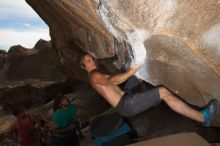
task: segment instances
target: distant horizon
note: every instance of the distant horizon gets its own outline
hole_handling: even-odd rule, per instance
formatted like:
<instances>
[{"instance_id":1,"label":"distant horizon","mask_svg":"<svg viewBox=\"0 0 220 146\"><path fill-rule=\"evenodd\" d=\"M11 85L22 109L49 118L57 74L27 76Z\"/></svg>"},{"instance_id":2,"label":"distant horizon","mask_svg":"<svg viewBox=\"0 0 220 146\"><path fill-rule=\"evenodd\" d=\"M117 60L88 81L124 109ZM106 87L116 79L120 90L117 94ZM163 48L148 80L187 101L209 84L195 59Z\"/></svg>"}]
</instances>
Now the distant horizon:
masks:
<instances>
[{"instance_id":1,"label":"distant horizon","mask_svg":"<svg viewBox=\"0 0 220 146\"><path fill-rule=\"evenodd\" d=\"M43 39L48 41L51 40L49 34L49 29L47 25L44 22L31 7L27 4L25 0L21 0L11 1L0 0L0 50L4 50L8 51L11 46L20 45L26 48L33 48L39 39Z\"/></svg>"},{"instance_id":2,"label":"distant horizon","mask_svg":"<svg viewBox=\"0 0 220 146\"><path fill-rule=\"evenodd\" d=\"M4 51L8 52L9 51L11 47L18 46L20 46L26 49L34 49L34 47L38 42L40 40L44 40L49 42L50 41L52 40L47 40L40 38L38 38L40 39L36 41L33 45L33 47L29 47L29 48L26 47L21 44L16 44L11 46L7 49L1 49L5 47L0 45L0 51ZM7 47L7 46L6 45L6 47Z\"/></svg>"}]
</instances>

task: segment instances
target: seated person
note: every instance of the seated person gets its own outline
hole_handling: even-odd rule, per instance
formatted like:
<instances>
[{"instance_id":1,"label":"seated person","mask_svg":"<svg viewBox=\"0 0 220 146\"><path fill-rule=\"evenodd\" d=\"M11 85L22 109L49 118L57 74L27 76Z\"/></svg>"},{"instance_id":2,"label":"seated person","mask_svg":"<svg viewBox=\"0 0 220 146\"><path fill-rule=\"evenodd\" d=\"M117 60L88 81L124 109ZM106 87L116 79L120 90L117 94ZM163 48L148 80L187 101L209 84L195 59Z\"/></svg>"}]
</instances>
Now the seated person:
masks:
<instances>
[{"instance_id":1,"label":"seated person","mask_svg":"<svg viewBox=\"0 0 220 146\"><path fill-rule=\"evenodd\" d=\"M75 105L71 104L70 103L69 99L62 95L60 96L59 96L55 99L53 107L54 112L52 118L53 126L52 128L53 132L58 140L58 145L63 146L77 146L81 145L79 143L78 135L76 134L75 125L73 124L76 119L76 116L77 110Z\"/></svg>"},{"instance_id":2,"label":"seated person","mask_svg":"<svg viewBox=\"0 0 220 146\"><path fill-rule=\"evenodd\" d=\"M34 127L34 123L32 118L31 115L28 114L24 112L25 111L21 108L20 108L13 110L13 115L16 116L16 120L14 121L6 132L6 136L10 134L13 130L17 130L18 142L21 146L38 146L39 143L38 142L35 133Z\"/></svg>"}]
</instances>

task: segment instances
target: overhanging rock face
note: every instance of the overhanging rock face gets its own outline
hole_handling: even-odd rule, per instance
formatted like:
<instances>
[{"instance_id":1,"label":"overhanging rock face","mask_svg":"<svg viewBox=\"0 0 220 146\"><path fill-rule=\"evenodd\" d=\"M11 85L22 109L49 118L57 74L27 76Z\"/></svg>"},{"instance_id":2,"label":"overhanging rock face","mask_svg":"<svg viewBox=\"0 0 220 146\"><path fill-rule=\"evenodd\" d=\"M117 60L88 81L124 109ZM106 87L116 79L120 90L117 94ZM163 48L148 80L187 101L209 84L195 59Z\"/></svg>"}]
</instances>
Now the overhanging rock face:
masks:
<instances>
[{"instance_id":1,"label":"overhanging rock face","mask_svg":"<svg viewBox=\"0 0 220 146\"><path fill-rule=\"evenodd\" d=\"M186 0L147 0L87 0L37 0L26 0L30 6L34 9L49 26L53 45L57 50L65 70L68 75L76 78L85 78L78 67L77 58L83 50L99 58L106 58L117 55L118 57L119 66L127 68L134 63L144 62L144 66L137 74L137 76L154 85L163 84L192 104L202 105L207 102L210 98L216 98L220 100L220 31L220 0L202 0L198 1L194 0L190 1ZM220 125L220 115L216 120Z\"/></svg>"}]
</instances>

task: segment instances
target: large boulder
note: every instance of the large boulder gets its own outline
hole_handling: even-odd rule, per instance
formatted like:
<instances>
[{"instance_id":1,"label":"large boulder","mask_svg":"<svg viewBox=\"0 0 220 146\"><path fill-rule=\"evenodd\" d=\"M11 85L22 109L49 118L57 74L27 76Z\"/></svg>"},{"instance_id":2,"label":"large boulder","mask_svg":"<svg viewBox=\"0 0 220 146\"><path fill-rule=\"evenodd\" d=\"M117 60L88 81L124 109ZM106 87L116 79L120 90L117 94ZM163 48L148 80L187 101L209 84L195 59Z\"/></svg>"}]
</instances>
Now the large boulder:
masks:
<instances>
[{"instance_id":1,"label":"large boulder","mask_svg":"<svg viewBox=\"0 0 220 146\"><path fill-rule=\"evenodd\" d=\"M5 59L4 67L0 70L0 81L1 83L8 82L28 80L47 80L58 81L65 80L65 76L61 71L59 67L59 58L55 51L51 48L51 43L43 40L39 40L36 44L37 48L33 48L31 49L25 48L19 45L15 46L12 46L7 53Z\"/></svg>"},{"instance_id":2,"label":"large boulder","mask_svg":"<svg viewBox=\"0 0 220 146\"><path fill-rule=\"evenodd\" d=\"M184 0L180 1L176 0L137 0L76 0L72 1L66 0L52 0L48 1L42 0L26 0L28 4L32 7L49 26L53 45L57 51L64 69L68 76L73 78L84 79L86 74L82 72L78 66L77 59L84 50L98 58L108 58L117 55L118 67L129 68L131 64L135 63L144 62L144 66L136 75L140 78L154 85L163 84L175 93L179 95L192 104L203 106L209 99L214 98L220 99L220 61L219 63L220 55L219 51L220 49L220 0L208 0L192 1ZM218 119L220 119L220 112L218 112Z\"/></svg>"},{"instance_id":3,"label":"large boulder","mask_svg":"<svg viewBox=\"0 0 220 146\"><path fill-rule=\"evenodd\" d=\"M65 74L62 73L59 63L59 58L55 51L53 50L50 42L43 40L39 40L33 49L29 49L25 48L19 45L11 47L8 52L0 51L0 100L1 98L0 105L5 109L11 109L19 105L28 108L34 105L36 106L42 104L55 97L58 93L66 92L67 88L72 85L65 82L67 78Z\"/></svg>"},{"instance_id":4,"label":"large boulder","mask_svg":"<svg viewBox=\"0 0 220 146\"><path fill-rule=\"evenodd\" d=\"M0 71L4 65L7 52L4 50L0 50Z\"/></svg>"}]
</instances>

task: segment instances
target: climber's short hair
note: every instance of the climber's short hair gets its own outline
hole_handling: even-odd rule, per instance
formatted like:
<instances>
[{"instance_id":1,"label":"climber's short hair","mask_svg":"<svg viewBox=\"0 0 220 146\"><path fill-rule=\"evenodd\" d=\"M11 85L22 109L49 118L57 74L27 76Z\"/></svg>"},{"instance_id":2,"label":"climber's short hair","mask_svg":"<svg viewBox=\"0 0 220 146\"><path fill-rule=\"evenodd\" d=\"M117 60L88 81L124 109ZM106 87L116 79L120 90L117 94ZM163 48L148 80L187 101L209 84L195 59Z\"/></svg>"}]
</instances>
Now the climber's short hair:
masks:
<instances>
[{"instance_id":1,"label":"climber's short hair","mask_svg":"<svg viewBox=\"0 0 220 146\"><path fill-rule=\"evenodd\" d=\"M79 61L80 66L83 70L85 67L84 60L86 55L90 55L88 53L84 53L86 54L81 55Z\"/></svg>"},{"instance_id":2,"label":"climber's short hair","mask_svg":"<svg viewBox=\"0 0 220 146\"><path fill-rule=\"evenodd\" d=\"M57 96L54 101L53 104L53 111L55 111L59 108L61 108L60 106L60 102L61 103L63 99L67 99L70 104L70 100L65 96L66 95L60 94L58 95Z\"/></svg>"}]
</instances>

